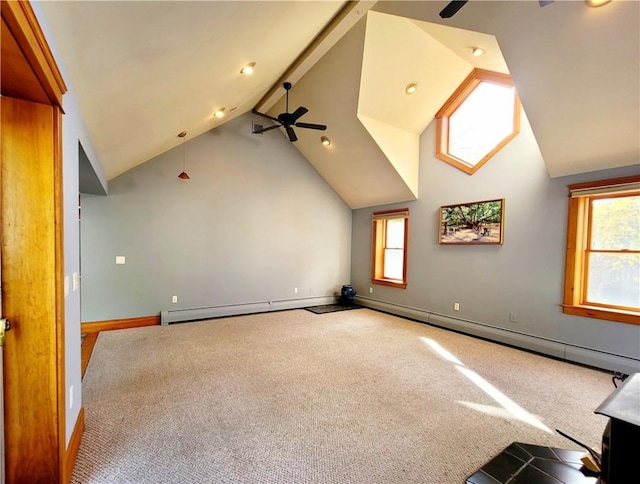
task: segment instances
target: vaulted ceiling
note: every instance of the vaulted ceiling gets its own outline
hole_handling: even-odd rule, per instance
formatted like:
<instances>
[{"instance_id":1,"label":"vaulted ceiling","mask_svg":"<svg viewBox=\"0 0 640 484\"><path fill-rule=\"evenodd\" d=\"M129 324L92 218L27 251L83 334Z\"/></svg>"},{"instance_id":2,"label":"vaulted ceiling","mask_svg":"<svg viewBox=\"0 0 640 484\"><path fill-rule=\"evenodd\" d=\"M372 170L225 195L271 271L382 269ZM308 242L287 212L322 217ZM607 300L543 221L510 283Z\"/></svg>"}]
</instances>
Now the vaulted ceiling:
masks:
<instances>
[{"instance_id":1,"label":"vaulted ceiling","mask_svg":"<svg viewBox=\"0 0 640 484\"><path fill-rule=\"evenodd\" d=\"M299 129L296 146L352 208L409 200L418 196L417 176L420 135L447 98L473 67L511 73L550 176L554 177L640 163L640 2L614 1L600 9L588 8L583 1L557 1L541 8L538 1L506 2L469 1L452 19L441 19L437 13L449 2L331 2L309 1L259 2L43 2L42 7L67 74L67 82L74 89L107 178L111 178L179 144L177 133L187 129L190 139L256 107L275 116L284 110L282 80L294 82L289 107L306 106L310 110L301 121L328 124L326 133ZM239 75L241 66L256 61L256 73L250 77ZM419 84L416 93L408 97L403 90L410 81ZM479 58L471 56L471 46L483 47L487 53ZM221 120L212 117L213 111L224 106L228 115ZM321 133L333 140L328 150L319 143ZM264 135L279 136L277 129Z\"/></svg>"}]
</instances>

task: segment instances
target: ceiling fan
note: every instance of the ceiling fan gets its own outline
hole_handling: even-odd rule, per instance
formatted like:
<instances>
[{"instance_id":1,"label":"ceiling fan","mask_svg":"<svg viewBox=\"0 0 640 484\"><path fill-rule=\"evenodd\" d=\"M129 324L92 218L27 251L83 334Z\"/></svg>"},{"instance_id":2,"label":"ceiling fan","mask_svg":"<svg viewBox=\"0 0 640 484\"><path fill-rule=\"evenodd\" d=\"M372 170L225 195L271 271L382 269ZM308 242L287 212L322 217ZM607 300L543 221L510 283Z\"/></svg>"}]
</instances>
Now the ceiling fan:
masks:
<instances>
[{"instance_id":1,"label":"ceiling fan","mask_svg":"<svg viewBox=\"0 0 640 484\"><path fill-rule=\"evenodd\" d=\"M460 1L450 1L447 5L439 14L441 18L450 18L454 15L466 4L468 0L462 0ZM539 0L540 7L544 7L548 4L553 3L554 0Z\"/></svg>"},{"instance_id":2,"label":"ceiling fan","mask_svg":"<svg viewBox=\"0 0 640 484\"><path fill-rule=\"evenodd\" d=\"M298 139L292 126L303 128L318 130L326 130L327 126L326 125L298 122L298 119L308 112L307 108L302 106L298 107L293 113L289 113L289 91L293 85L288 82L284 82L283 86L286 92L286 112L279 114L277 118L257 111L254 108L253 113L264 117L278 123L277 125L270 126L252 131L254 134L258 134L281 127L285 128L288 137L291 142L295 142Z\"/></svg>"}]
</instances>

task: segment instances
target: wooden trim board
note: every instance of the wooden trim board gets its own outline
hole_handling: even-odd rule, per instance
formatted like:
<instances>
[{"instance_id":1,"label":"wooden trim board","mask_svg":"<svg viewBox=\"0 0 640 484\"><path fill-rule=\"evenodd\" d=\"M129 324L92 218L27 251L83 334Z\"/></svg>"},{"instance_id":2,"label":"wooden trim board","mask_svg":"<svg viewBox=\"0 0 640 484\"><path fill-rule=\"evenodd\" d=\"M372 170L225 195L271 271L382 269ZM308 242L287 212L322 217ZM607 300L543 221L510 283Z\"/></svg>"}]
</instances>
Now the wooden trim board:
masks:
<instances>
[{"instance_id":1,"label":"wooden trim board","mask_svg":"<svg viewBox=\"0 0 640 484\"><path fill-rule=\"evenodd\" d=\"M0 100L2 105L1 182L2 295L3 312L11 321L13 330L7 333L4 357L5 449L5 469L7 482L60 482L65 444L64 353L62 299L58 283L62 278L62 250L61 246L62 224L60 218L59 166L60 160L57 156L57 142L54 138L58 116L54 107L2 96Z\"/></svg>"},{"instance_id":2,"label":"wooden trim board","mask_svg":"<svg viewBox=\"0 0 640 484\"><path fill-rule=\"evenodd\" d=\"M110 320L87 322L83 322L81 325L81 334L88 334L103 331L140 327L158 325L160 324L160 315L154 315L152 316L148 316Z\"/></svg>"},{"instance_id":3,"label":"wooden trim board","mask_svg":"<svg viewBox=\"0 0 640 484\"><path fill-rule=\"evenodd\" d=\"M74 467L77 457L82 437L84 431L85 415L84 407L81 406L69 443L65 456L65 472L63 478L63 483L70 483Z\"/></svg>"},{"instance_id":4,"label":"wooden trim board","mask_svg":"<svg viewBox=\"0 0 640 484\"><path fill-rule=\"evenodd\" d=\"M358 1L347 1L344 5L327 24L323 29L299 55L264 95L256 104L252 110L256 111L260 110L267 101L282 87L283 83L289 79L294 73L313 53L322 43L340 24L347 16L360 2Z\"/></svg>"},{"instance_id":5,"label":"wooden trim board","mask_svg":"<svg viewBox=\"0 0 640 484\"><path fill-rule=\"evenodd\" d=\"M84 378L85 373L87 368L94 348L99 334L98 332L93 332L91 333L87 333L84 338L81 347L81 378Z\"/></svg>"},{"instance_id":6,"label":"wooden trim board","mask_svg":"<svg viewBox=\"0 0 640 484\"><path fill-rule=\"evenodd\" d=\"M41 89L45 92L49 100L47 104L62 107L62 95L68 91L44 36L30 3L25 1L1 1L2 18L8 29L16 40L29 65L28 69L37 77L40 86L34 85L30 87L40 95ZM29 92L20 92L20 99L34 100Z\"/></svg>"},{"instance_id":7,"label":"wooden trim board","mask_svg":"<svg viewBox=\"0 0 640 484\"><path fill-rule=\"evenodd\" d=\"M64 333L64 247L61 132L62 128L62 97L66 88L29 1L2 1L0 10L2 21L1 103L0 206L0 233L2 256L2 298L4 316L11 319L13 330L7 334L4 358L4 417L5 449L3 477L8 482L47 482L53 484L62 482L66 473L66 403Z\"/></svg>"}]
</instances>

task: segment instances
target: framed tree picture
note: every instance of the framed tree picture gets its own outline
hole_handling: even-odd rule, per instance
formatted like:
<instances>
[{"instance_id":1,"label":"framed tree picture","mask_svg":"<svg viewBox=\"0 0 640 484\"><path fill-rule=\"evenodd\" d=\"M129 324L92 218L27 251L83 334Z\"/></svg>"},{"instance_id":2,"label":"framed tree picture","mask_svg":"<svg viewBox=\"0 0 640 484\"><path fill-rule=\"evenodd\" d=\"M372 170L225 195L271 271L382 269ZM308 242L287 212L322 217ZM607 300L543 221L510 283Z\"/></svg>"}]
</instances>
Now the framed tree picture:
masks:
<instances>
[{"instance_id":1,"label":"framed tree picture","mask_svg":"<svg viewBox=\"0 0 640 484\"><path fill-rule=\"evenodd\" d=\"M440 221L439 244L474 245L503 244L503 236L504 210L505 202L503 198L485 201L444 206L440 207Z\"/></svg>"}]
</instances>

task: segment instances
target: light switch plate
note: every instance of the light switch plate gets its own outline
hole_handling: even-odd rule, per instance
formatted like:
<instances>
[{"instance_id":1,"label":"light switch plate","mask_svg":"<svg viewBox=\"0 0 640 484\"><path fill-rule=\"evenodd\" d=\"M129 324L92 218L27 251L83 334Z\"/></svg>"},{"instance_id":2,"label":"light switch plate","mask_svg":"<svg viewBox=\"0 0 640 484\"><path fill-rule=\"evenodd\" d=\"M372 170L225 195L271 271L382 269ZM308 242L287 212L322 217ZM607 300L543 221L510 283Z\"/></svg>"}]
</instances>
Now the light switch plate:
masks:
<instances>
[{"instance_id":1,"label":"light switch plate","mask_svg":"<svg viewBox=\"0 0 640 484\"><path fill-rule=\"evenodd\" d=\"M76 291L78 289L79 283L79 274L76 272L74 272L72 276L72 287L73 291Z\"/></svg>"},{"instance_id":2,"label":"light switch plate","mask_svg":"<svg viewBox=\"0 0 640 484\"><path fill-rule=\"evenodd\" d=\"M125 263L125 256L116 256L115 259L115 263L118 265L124 265Z\"/></svg>"}]
</instances>

